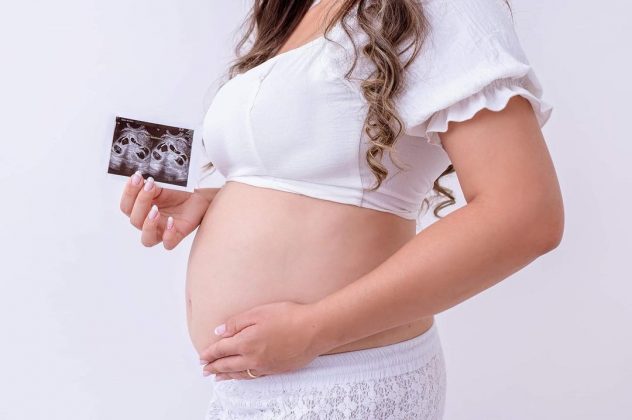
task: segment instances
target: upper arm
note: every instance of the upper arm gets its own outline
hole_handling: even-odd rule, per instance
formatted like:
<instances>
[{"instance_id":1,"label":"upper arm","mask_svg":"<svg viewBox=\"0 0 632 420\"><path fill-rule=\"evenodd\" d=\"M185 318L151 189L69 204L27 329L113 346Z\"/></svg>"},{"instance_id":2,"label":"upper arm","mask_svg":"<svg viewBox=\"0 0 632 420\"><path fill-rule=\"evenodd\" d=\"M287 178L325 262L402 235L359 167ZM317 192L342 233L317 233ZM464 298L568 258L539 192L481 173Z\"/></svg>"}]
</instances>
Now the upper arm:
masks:
<instances>
[{"instance_id":1,"label":"upper arm","mask_svg":"<svg viewBox=\"0 0 632 420\"><path fill-rule=\"evenodd\" d=\"M531 225L537 220L556 236L562 231L562 202L556 175L541 129L551 117L553 107L542 99L543 88L520 43L510 11L502 0L425 0L422 4L430 26L430 31L419 55L408 68L405 77L405 88L396 101L407 133L444 149L453 165L467 202L488 202L490 209L509 222Z\"/></svg>"},{"instance_id":2,"label":"upper arm","mask_svg":"<svg viewBox=\"0 0 632 420\"><path fill-rule=\"evenodd\" d=\"M484 108L477 112L473 118L461 122L451 121L448 130L440 134L441 142L453 165L465 197L468 202L475 198L486 194L504 196L519 196L526 201L544 194L550 199L556 199L559 194L556 173L545 140L530 103L523 96L513 96L502 110L494 111Z\"/></svg>"},{"instance_id":3,"label":"upper arm","mask_svg":"<svg viewBox=\"0 0 632 420\"><path fill-rule=\"evenodd\" d=\"M454 166L464 196L468 202L479 201L487 203L489 211L496 211L499 217L510 223L522 223L524 228L544 238L549 249L556 246L561 239L564 221L562 197L555 169L539 124L530 102L521 96L513 96L504 109L497 111L483 109L476 113L473 118L459 122L450 121L448 130L440 134L442 144Z\"/></svg>"}]
</instances>

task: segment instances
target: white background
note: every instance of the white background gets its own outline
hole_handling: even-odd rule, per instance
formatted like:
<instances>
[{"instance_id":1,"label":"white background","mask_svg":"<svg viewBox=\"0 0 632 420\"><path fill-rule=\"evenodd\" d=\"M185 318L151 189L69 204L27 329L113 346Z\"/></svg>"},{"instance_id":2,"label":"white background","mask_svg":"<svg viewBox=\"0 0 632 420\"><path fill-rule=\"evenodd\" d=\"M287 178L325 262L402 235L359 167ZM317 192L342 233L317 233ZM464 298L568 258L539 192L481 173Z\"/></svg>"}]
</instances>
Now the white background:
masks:
<instances>
[{"instance_id":1,"label":"white background","mask_svg":"<svg viewBox=\"0 0 632 420\"><path fill-rule=\"evenodd\" d=\"M108 148L114 114L195 128L200 123L206 89L225 67L232 47L233 31L244 16L246 1L86 0L30 1L7 4L0 18L2 151L0 155L1 215L0 316L0 419L119 420L146 419L202 419L210 393L210 378L203 378L186 330L184 281L191 236L173 251L142 247L138 233L117 207L125 178L106 175L104 152ZM524 48L544 87L544 98L556 107L544 131L558 171L566 206L566 232L561 246L500 284L437 316L448 367L447 419L625 419L632 413L632 354L630 248L631 137L628 130L632 68L627 40L632 40L631 7L627 1L614 0L597 7L589 0L512 0L515 20Z\"/></svg>"}]
</instances>

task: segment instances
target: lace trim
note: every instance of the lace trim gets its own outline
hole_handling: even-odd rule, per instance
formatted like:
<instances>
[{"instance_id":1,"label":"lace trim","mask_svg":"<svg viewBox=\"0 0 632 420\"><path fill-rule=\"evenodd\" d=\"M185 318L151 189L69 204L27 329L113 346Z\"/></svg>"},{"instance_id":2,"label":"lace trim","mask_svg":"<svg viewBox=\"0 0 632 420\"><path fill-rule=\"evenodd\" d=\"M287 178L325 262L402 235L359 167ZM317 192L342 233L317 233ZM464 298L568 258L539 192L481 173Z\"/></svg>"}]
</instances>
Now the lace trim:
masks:
<instances>
[{"instance_id":1,"label":"lace trim","mask_svg":"<svg viewBox=\"0 0 632 420\"><path fill-rule=\"evenodd\" d=\"M274 392L265 389L242 391L236 383L229 382L220 394L215 393L207 409L206 420L247 419L303 419L314 420L361 419L365 420L376 419L442 419L444 410L447 380L443 353L437 353L430 358L429 362L417 369L377 380L373 379L333 384L325 386L302 385Z\"/></svg>"}]
</instances>

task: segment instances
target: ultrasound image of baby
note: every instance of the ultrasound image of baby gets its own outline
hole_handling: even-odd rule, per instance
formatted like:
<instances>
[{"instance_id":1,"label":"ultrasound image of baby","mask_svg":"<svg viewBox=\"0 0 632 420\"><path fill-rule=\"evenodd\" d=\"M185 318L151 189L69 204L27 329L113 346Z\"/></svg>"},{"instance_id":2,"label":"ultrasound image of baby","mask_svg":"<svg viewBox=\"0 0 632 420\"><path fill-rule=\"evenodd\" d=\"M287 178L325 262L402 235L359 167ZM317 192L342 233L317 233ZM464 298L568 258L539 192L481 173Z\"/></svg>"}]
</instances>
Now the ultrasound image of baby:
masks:
<instances>
[{"instance_id":1,"label":"ultrasound image of baby","mask_svg":"<svg viewBox=\"0 0 632 420\"><path fill-rule=\"evenodd\" d=\"M149 166L149 174L156 179L159 177L168 177L178 181L182 181L186 182L188 172L190 144L189 140L186 139L182 133L174 135L168 131L161 137L161 141L151 150L151 160Z\"/></svg>"},{"instance_id":2,"label":"ultrasound image of baby","mask_svg":"<svg viewBox=\"0 0 632 420\"><path fill-rule=\"evenodd\" d=\"M193 136L193 130L124 118L116 116L116 125L110 152L110 157L108 173L129 176L138 170L142 173L144 177L151 176L157 181L186 187L189 173Z\"/></svg>"},{"instance_id":3,"label":"ultrasound image of baby","mask_svg":"<svg viewBox=\"0 0 632 420\"><path fill-rule=\"evenodd\" d=\"M150 158L150 149L152 146L151 134L142 126L136 129L128 123L126 127L122 129L120 135L114 140L111 153L110 168L117 170L125 170L134 172L139 169L142 173L147 173L149 168Z\"/></svg>"}]
</instances>

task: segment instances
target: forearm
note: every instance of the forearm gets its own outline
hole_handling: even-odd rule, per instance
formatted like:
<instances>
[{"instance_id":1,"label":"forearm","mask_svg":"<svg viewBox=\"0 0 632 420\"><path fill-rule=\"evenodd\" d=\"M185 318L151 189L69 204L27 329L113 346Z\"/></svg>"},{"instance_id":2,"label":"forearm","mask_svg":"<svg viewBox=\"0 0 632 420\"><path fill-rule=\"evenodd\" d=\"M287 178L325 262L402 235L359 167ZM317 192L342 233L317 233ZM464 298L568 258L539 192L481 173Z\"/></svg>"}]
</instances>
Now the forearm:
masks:
<instances>
[{"instance_id":1,"label":"forearm","mask_svg":"<svg viewBox=\"0 0 632 420\"><path fill-rule=\"evenodd\" d=\"M473 201L426 228L375 269L357 280L314 304L310 327L316 329L316 346L325 351L423 317L436 314L456 305L490 287L557 245L550 243L555 236L545 232L548 228L543 221L518 209L514 211L481 202Z\"/></svg>"}]
</instances>

